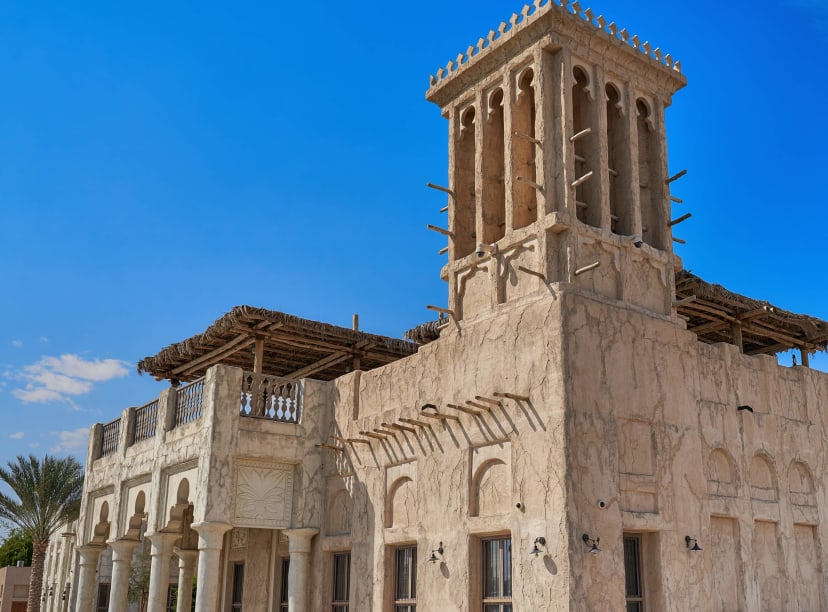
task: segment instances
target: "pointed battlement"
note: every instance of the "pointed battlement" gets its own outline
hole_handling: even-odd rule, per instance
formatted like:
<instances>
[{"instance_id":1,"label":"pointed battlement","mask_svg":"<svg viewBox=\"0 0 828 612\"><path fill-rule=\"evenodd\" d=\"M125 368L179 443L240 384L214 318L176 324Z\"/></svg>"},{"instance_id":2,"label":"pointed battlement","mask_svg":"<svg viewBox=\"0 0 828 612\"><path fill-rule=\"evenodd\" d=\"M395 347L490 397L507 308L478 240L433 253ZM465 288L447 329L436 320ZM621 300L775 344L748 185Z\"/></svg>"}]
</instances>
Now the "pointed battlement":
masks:
<instances>
[{"instance_id":1,"label":"pointed battlement","mask_svg":"<svg viewBox=\"0 0 828 612\"><path fill-rule=\"evenodd\" d=\"M490 30L485 38L480 37L475 45L469 45L464 53L460 53L429 77L429 89L426 95L428 99L434 100L438 90L445 84L488 55L493 54L523 30L540 22L545 15L551 12L566 19L572 24L591 33L600 32L620 48L636 51L654 65L668 72L683 84L686 82L681 74L681 63L659 48L653 48L649 41L642 42L638 35L631 35L626 28L619 29L615 22L608 22L603 15L596 16L591 8L583 9L578 1L560 0L534 0L533 5L525 4L519 13L513 13L507 22L501 22L496 30Z\"/></svg>"},{"instance_id":2,"label":"pointed battlement","mask_svg":"<svg viewBox=\"0 0 828 612\"><path fill-rule=\"evenodd\" d=\"M672 227L690 215L671 220L671 202L681 202L670 195L664 113L675 92L687 83L676 60L636 36L569 0L536 0L461 54L433 77L426 97L440 106L449 123L449 172L447 228L431 227L447 236L448 259L442 275L449 283L449 311L457 320L482 317L510 303L570 290L623 303L665 317L675 317L672 242Z\"/></svg>"}]
</instances>

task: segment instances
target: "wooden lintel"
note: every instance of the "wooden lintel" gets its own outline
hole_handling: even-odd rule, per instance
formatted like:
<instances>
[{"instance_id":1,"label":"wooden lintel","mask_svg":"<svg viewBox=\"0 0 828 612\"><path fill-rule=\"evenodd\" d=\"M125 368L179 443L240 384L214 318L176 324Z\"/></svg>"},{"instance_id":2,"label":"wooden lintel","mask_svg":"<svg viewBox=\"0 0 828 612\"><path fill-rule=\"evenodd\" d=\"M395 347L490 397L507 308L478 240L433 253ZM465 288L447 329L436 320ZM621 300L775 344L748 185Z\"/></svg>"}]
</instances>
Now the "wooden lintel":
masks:
<instances>
[{"instance_id":1,"label":"wooden lintel","mask_svg":"<svg viewBox=\"0 0 828 612\"><path fill-rule=\"evenodd\" d=\"M382 423L382 426L385 427L413 433L417 433L417 430L411 427L403 425L396 423Z\"/></svg>"},{"instance_id":2,"label":"wooden lintel","mask_svg":"<svg viewBox=\"0 0 828 612\"><path fill-rule=\"evenodd\" d=\"M465 406L456 405L456 404L447 403L446 406L448 408L457 410L465 413L474 415L478 416L482 413L478 410L473 409Z\"/></svg>"},{"instance_id":3,"label":"wooden lintel","mask_svg":"<svg viewBox=\"0 0 828 612\"><path fill-rule=\"evenodd\" d=\"M398 432L392 429L388 428L384 426L377 428L373 428L372 431L376 433L394 437Z\"/></svg>"},{"instance_id":4,"label":"wooden lintel","mask_svg":"<svg viewBox=\"0 0 828 612\"><path fill-rule=\"evenodd\" d=\"M350 357L348 353L340 351L340 352L331 354L315 362L297 370L287 375L287 378L299 379L309 376L326 368L344 361Z\"/></svg>"},{"instance_id":5,"label":"wooden lintel","mask_svg":"<svg viewBox=\"0 0 828 612\"><path fill-rule=\"evenodd\" d=\"M196 359L174 369L170 371L170 375L178 375L192 370L205 363L214 359L219 360L227 355L251 346L255 342L255 338L251 337L249 333L242 333L235 337L234 339Z\"/></svg>"},{"instance_id":6,"label":"wooden lintel","mask_svg":"<svg viewBox=\"0 0 828 612\"><path fill-rule=\"evenodd\" d=\"M802 347L809 348L815 348L812 344L803 339L794 337L779 331L770 329L756 322L747 322L743 324L744 329L753 334L763 337L767 337L778 341L782 343L787 343L789 348L798 348Z\"/></svg>"},{"instance_id":7,"label":"wooden lintel","mask_svg":"<svg viewBox=\"0 0 828 612\"><path fill-rule=\"evenodd\" d=\"M459 417L454 415L450 415L439 413L434 413L422 412L421 416L428 418L439 420L452 420L459 421Z\"/></svg>"},{"instance_id":8,"label":"wooden lintel","mask_svg":"<svg viewBox=\"0 0 828 612\"><path fill-rule=\"evenodd\" d=\"M415 425L419 427L430 427L430 424L426 422L420 421L416 419L407 418L401 417L399 420L403 422Z\"/></svg>"},{"instance_id":9,"label":"wooden lintel","mask_svg":"<svg viewBox=\"0 0 828 612\"><path fill-rule=\"evenodd\" d=\"M363 431L360 431L359 434L367 437L374 438L380 440L386 440L388 436L384 435L380 435L375 433Z\"/></svg>"},{"instance_id":10,"label":"wooden lintel","mask_svg":"<svg viewBox=\"0 0 828 612\"><path fill-rule=\"evenodd\" d=\"M344 452L345 449L342 447L323 443L321 444L317 444L316 446L320 448L323 448L340 452Z\"/></svg>"},{"instance_id":11,"label":"wooden lintel","mask_svg":"<svg viewBox=\"0 0 828 612\"><path fill-rule=\"evenodd\" d=\"M494 399L485 396L475 395L475 400L489 403L495 405L500 405L500 400Z\"/></svg>"},{"instance_id":12,"label":"wooden lintel","mask_svg":"<svg viewBox=\"0 0 828 612\"><path fill-rule=\"evenodd\" d=\"M495 392L492 394L498 397L503 397L514 400L527 402L530 401L530 397L510 393L500 392Z\"/></svg>"},{"instance_id":13,"label":"wooden lintel","mask_svg":"<svg viewBox=\"0 0 828 612\"><path fill-rule=\"evenodd\" d=\"M688 328L688 330L698 335L703 333L712 332L723 330L729 327L730 323L725 321L715 320L711 320L707 323L704 323L693 328Z\"/></svg>"},{"instance_id":14,"label":"wooden lintel","mask_svg":"<svg viewBox=\"0 0 828 612\"><path fill-rule=\"evenodd\" d=\"M491 410L491 406L470 400L466 400L466 404L473 407L488 411Z\"/></svg>"}]
</instances>

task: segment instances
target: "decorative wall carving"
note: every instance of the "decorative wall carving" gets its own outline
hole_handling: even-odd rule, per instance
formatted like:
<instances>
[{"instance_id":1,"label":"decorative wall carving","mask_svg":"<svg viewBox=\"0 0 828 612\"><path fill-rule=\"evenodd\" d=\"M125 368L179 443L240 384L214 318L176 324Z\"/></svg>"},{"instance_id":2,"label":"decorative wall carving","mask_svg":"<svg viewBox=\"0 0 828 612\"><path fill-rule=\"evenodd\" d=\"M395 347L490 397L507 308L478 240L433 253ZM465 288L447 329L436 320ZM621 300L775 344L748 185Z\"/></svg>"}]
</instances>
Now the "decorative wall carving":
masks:
<instances>
[{"instance_id":1,"label":"decorative wall carving","mask_svg":"<svg viewBox=\"0 0 828 612\"><path fill-rule=\"evenodd\" d=\"M231 549L242 549L247 547L248 541L248 528L233 528L231 532Z\"/></svg>"},{"instance_id":2,"label":"decorative wall carving","mask_svg":"<svg viewBox=\"0 0 828 612\"><path fill-rule=\"evenodd\" d=\"M289 464L271 463L248 460L236 460L236 469L233 524L236 526L258 528L288 528L291 522L294 466Z\"/></svg>"}]
</instances>

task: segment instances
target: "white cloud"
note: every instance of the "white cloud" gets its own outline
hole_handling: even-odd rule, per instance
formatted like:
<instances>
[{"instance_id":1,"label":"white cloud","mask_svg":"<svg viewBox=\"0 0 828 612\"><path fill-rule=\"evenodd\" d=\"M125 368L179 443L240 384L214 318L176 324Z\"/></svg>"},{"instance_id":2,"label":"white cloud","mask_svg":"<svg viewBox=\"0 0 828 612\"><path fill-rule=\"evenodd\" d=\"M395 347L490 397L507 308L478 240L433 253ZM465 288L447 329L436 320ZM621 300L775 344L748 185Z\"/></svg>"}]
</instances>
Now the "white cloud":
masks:
<instances>
[{"instance_id":1,"label":"white cloud","mask_svg":"<svg viewBox=\"0 0 828 612\"><path fill-rule=\"evenodd\" d=\"M59 401L71 402L71 397L89 393L93 388L93 383L102 382L126 376L129 372L128 363L114 359L102 359L86 360L74 354L64 354L59 357L45 356L33 364L27 365L15 377L26 381L25 387L12 390L15 397L26 403L49 403Z\"/></svg>"},{"instance_id":2,"label":"white cloud","mask_svg":"<svg viewBox=\"0 0 828 612\"><path fill-rule=\"evenodd\" d=\"M40 342L45 343L46 343L49 341L48 337L44 336L40 336L39 338Z\"/></svg>"},{"instance_id":3,"label":"white cloud","mask_svg":"<svg viewBox=\"0 0 828 612\"><path fill-rule=\"evenodd\" d=\"M23 343L20 339L16 339L11 341L11 346L18 349L22 347Z\"/></svg>"},{"instance_id":4,"label":"white cloud","mask_svg":"<svg viewBox=\"0 0 828 612\"><path fill-rule=\"evenodd\" d=\"M43 388L35 388L28 384L26 389L13 389L12 394L25 403L49 403L66 399L58 392Z\"/></svg>"},{"instance_id":5,"label":"white cloud","mask_svg":"<svg viewBox=\"0 0 828 612\"><path fill-rule=\"evenodd\" d=\"M24 435L24 432L16 432L9 435L9 438L17 440L23 439Z\"/></svg>"},{"instance_id":6,"label":"white cloud","mask_svg":"<svg viewBox=\"0 0 828 612\"><path fill-rule=\"evenodd\" d=\"M58 357L44 357L34 365L26 367L38 371L51 370L59 374L91 381L105 381L126 376L129 371L127 362L115 359L93 360L86 360L74 354L65 354Z\"/></svg>"},{"instance_id":7,"label":"white cloud","mask_svg":"<svg viewBox=\"0 0 828 612\"><path fill-rule=\"evenodd\" d=\"M40 444L37 442L30 442L28 446L33 449L39 448Z\"/></svg>"},{"instance_id":8,"label":"white cloud","mask_svg":"<svg viewBox=\"0 0 828 612\"><path fill-rule=\"evenodd\" d=\"M89 430L84 427L69 431L62 431L57 434L59 438L60 442L50 450L56 454L60 452L67 453L72 453L84 450L87 446Z\"/></svg>"}]
</instances>

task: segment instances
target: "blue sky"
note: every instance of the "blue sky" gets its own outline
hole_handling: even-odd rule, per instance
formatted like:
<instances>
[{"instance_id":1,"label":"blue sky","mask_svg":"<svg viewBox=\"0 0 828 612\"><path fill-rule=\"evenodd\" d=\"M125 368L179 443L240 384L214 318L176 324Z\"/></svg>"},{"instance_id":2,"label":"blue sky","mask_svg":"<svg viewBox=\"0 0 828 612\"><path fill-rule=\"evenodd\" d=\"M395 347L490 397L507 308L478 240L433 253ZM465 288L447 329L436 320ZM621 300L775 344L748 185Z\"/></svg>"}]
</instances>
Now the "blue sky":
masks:
<instances>
[{"instance_id":1,"label":"blue sky","mask_svg":"<svg viewBox=\"0 0 828 612\"><path fill-rule=\"evenodd\" d=\"M197 333L236 304L252 304L346 326L357 312L364 330L394 336L432 316L423 306L446 303L446 287L439 278L443 240L424 226L445 223L438 211L445 201L424 183L446 183L447 124L436 107L423 100L429 75L521 7L510 1L380 3L150 2L143 3L16 1L0 4L0 135L0 250L3 288L0 292L0 464L27 452L84 455L88 426L155 397L165 385L135 374L134 363L166 345ZM828 166L828 125L823 116L828 93L821 62L828 50L828 4L821 0L768 0L721 3L596 1L594 10L680 59L689 83L668 111L670 170L690 169L674 190L693 217L675 232L689 244L676 248L687 268L713 282L791 310L828 319L828 292L824 272L825 194L820 177ZM828 359L819 355L813 365L828 370Z\"/></svg>"}]
</instances>

